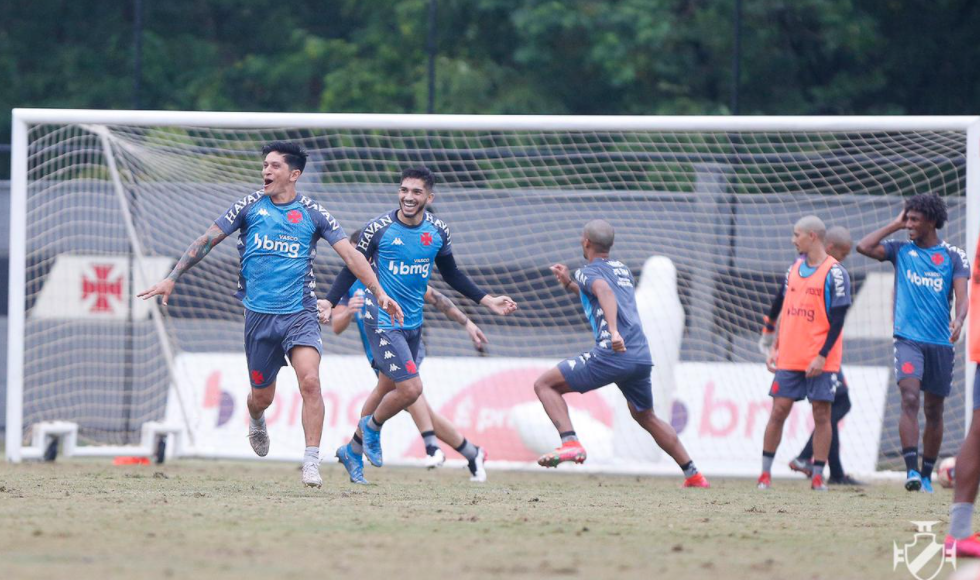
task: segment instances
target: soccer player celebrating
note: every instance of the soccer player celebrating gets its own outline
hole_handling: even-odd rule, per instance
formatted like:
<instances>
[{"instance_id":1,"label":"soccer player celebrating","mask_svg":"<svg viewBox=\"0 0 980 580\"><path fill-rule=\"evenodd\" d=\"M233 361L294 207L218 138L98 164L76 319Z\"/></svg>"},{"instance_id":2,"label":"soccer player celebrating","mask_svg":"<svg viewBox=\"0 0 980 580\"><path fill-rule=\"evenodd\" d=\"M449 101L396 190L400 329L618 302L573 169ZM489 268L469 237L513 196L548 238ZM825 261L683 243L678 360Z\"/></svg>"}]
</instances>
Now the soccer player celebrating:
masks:
<instances>
[{"instance_id":1,"label":"soccer player celebrating","mask_svg":"<svg viewBox=\"0 0 980 580\"><path fill-rule=\"evenodd\" d=\"M635 281L629 269L623 263L609 259L609 254L614 241L614 228L604 220L592 220L585 225L581 241L584 257L588 263L577 271L573 280L567 267L560 263L550 267L558 282L566 291L579 295L587 317L592 327L596 343L591 351L565 361L541 375L534 384L535 392L560 435L562 446L538 459L539 466L553 467L568 461L583 463L588 455L576 436L563 395L570 392L585 393L615 382L625 396L631 415L637 423L651 434L656 443L676 461L685 474L684 487L710 487L707 479L697 470L673 428L654 414L651 377L653 363L637 310L634 291Z\"/></svg>"},{"instance_id":2,"label":"soccer player celebrating","mask_svg":"<svg viewBox=\"0 0 980 580\"><path fill-rule=\"evenodd\" d=\"M836 375L835 395L831 408L831 426L832 432L827 465L830 471L830 476L826 482L830 485L861 485L861 483L844 472L840 457L838 425L851 408L846 379L841 369ZM764 320L764 328L759 341L760 352L768 356L775 337L775 330L785 297L786 283L779 286L768 316ZM826 231L825 246L826 252L840 263L844 261L852 250L852 239L848 230L840 226L835 226ZM790 462L790 468L811 477L813 472L813 438L812 434L799 456Z\"/></svg>"},{"instance_id":3,"label":"soccer player celebrating","mask_svg":"<svg viewBox=\"0 0 980 580\"><path fill-rule=\"evenodd\" d=\"M342 447L338 455L354 480L352 468L359 465L361 449L372 464L380 468L383 464L380 434L384 422L414 403L422 392L422 384L418 371L424 298L432 265L438 267L445 281L457 291L499 315L509 315L517 309L516 303L507 296L491 296L480 289L458 269L452 253L450 232L447 224L424 209L434 198L434 174L425 167L403 170L398 195L399 207L373 220L362 229L356 248L376 266L382 286L398 299L405 309L405 324L400 324L378 306L375 289L369 287L365 294L363 316L373 358L380 371L379 382L372 395L377 398L377 406L362 417L349 447ZM318 304L323 322L329 317L330 311L353 284L354 276L345 268L335 281L326 298ZM482 470L485 452L469 443L458 450L470 461L471 469Z\"/></svg>"},{"instance_id":4,"label":"soccer player celebrating","mask_svg":"<svg viewBox=\"0 0 980 580\"><path fill-rule=\"evenodd\" d=\"M971 361L978 363L973 383L973 411L969 430L956 458L955 469L953 502L950 508L950 527L945 542L947 552L955 548L957 557L980 558L980 534L972 533L972 521L975 500L980 482L980 303L980 243L979 241L974 259L973 272L969 299L972 303L970 309L971 323L969 329L968 353Z\"/></svg>"},{"instance_id":5,"label":"soccer player celebrating","mask_svg":"<svg viewBox=\"0 0 980 580\"><path fill-rule=\"evenodd\" d=\"M851 303L849 275L836 259L828 255L825 246L826 227L817 216L805 216L794 225L792 240L799 256L789 269L785 283L783 304L779 317L779 330L767 361L767 368L776 374L769 393L774 402L764 435L762 471L757 484L759 489L769 489L771 485L771 466L781 439L784 422L791 412L794 402L806 398L810 401L815 425L813 435L813 459L811 490L826 491L823 474L831 442L831 403L835 398L842 355L842 342L840 338L847 310Z\"/></svg>"},{"instance_id":6,"label":"soccer player celebrating","mask_svg":"<svg viewBox=\"0 0 980 580\"><path fill-rule=\"evenodd\" d=\"M461 453L469 447L469 443L446 418L430 407L423 393L407 410L419 430L424 442L426 453L425 466L431 468L440 467L447 457L438 445L438 440L442 440ZM369 362L378 376L380 366L376 364L371 352L370 343L364 324L365 287L358 280L332 310L331 321L334 332L339 335L349 327L351 320L355 321ZM466 317L447 296L430 287L425 293L425 301L433 305L450 319L464 326L477 352L484 352L484 345L489 342L480 328ZM360 452L355 453L348 443L337 450L337 457L347 466L352 483L367 483L363 476L363 463ZM485 471L475 457L469 461L472 481L483 482L486 478ZM376 390L365 402L361 416L369 415L377 406L378 399ZM424 355L425 347L424 342L420 344L416 366L420 368ZM356 242L360 235L360 229L351 235L351 241ZM361 444L360 439L355 439L354 445Z\"/></svg>"},{"instance_id":7,"label":"soccer player celebrating","mask_svg":"<svg viewBox=\"0 0 980 580\"><path fill-rule=\"evenodd\" d=\"M350 245L337 221L320 205L306 196L297 195L296 184L305 167L308 154L296 143L275 141L262 148L264 188L237 201L188 248L168 277L138 295L144 299L160 295L165 306L179 276L203 259L220 241L240 229L238 245L241 269L236 296L245 305L245 349L251 384L247 405L251 419L248 438L258 456L268 455L270 442L264 417L275 396L277 374L288 356L296 374L303 401L302 418L306 443L302 474L303 483L318 488L323 484L319 471L319 446L325 417L319 378L319 365L322 352L322 341L316 312L315 281L312 267L317 240L325 239L363 283L370 288L385 315L401 320L402 310L384 291L366 259Z\"/></svg>"},{"instance_id":8,"label":"soccer player celebrating","mask_svg":"<svg viewBox=\"0 0 980 580\"><path fill-rule=\"evenodd\" d=\"M968 259L963 251L941 240L937 231L947 222L947 208L942 198L933 194L919 194L908 199L898 217L885 226L865 236L857 246L857 252L880 261L888 260L895 265L894 341L895 373L901 393L902 411L899 421L899 433L907 471L906 490L932 492L931 475L942 444L944 401L951 391L954 357L952 343L958 340L968 309L967 295ZM924 393L925 428L922 437L922 465L919 471L918 455L920 391ZM884 238L902 229L907 230L909 241L892 240L881 242ZM956 316L950 321L951 302L955 293Z\"/></svg>"}]
</instances>

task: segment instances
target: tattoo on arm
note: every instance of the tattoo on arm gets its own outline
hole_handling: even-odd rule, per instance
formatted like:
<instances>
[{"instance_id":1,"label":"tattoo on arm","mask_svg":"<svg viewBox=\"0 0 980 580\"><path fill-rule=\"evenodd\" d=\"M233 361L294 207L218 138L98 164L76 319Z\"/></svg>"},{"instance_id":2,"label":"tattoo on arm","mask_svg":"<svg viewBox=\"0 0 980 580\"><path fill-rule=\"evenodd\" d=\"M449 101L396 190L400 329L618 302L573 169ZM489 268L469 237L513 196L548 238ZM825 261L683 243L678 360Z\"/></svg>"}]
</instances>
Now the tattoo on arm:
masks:
<instances>
[{"instance_id":1,"label":"tattoo on arm","mask_svg":"<svg viewBox=\"0 0 980 580\"><path fill-rule=\"evenodd\" d=\"M180 259L168 277L171 280L175 281L185 272L200 261L219 243L227 237L216 224L212 224L205 233L191 244Z\"/></svg>"},{"instance_id":2,"label":"tattoo on arm","mask_svg":"<svg viewBox=\"0 0 980 580\"><path fill-rule=\"evenodd\" d=\"M432 288L433 302L437 309L444 314L450 319L460 324L465 326L469 321L468 317L446 296Z\"/></svg>"}]
</instances>

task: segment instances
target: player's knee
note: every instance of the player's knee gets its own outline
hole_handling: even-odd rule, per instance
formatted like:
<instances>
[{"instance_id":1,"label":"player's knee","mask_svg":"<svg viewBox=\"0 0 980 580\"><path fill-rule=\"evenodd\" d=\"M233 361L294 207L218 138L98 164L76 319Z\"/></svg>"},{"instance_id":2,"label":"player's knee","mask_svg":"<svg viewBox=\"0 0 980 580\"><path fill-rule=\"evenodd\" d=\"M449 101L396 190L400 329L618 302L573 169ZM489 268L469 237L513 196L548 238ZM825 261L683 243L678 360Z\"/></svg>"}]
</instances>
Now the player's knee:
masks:
<instances>
[{"instance_id":1,"label":"player's knee","mask_svg":"<svg viewBox=\"0 0 980 580\"><path fill-rule=\"evenodd\" d=\"M923 411L926 421L930 423L935 423L943 421L943 405L939 404L932 404L926 403L923 407Z\"/></svg>"},{"instance_id":2,"label":"player's knee","mask_svg":"<svg viewBox=\"0 0 980 580\"><path fill-rule=\"evenodd\" d=\"M319 378L314 372L301 377L299 381L299 386L301 394L304 398L312 397L314 398L322 396Z\"/></svg>"},{"instance_id":3,"label":"player's knee","mask_svg":"<svg viewBox=\"0 0 980 580\"><path fill-rule=\"evenodd\" d=\"M407 397L414 401L422 394L423 390L421 381L417 380L413 380L407 381L398 385L398 389Z\"/></svg>"},{"instance_id":4,"label":"player's knee","mask_svg":"<svg viewBox=\"0 0 980 580\"><path fill-rule=\"evenodd\" d=\"M831 416L829 405L813 405L813 416L815 424L830 424Z\"/></svg>"},{"instance_id":5,"label":"player's knee","mask_svg":"<svg viewBox=\"0 0 980 580\"><path fill-rule=\"evenodd\" d=\"M256 409L263 410L271 406L274 396L274 390L269 388L259 389L255 389L253 388L249 396L251 406Z\"/></svg>"},{"instance_id":6,"label":"player's knee","mask_svg":"<svg viewBox=\"0 0 980 580\"><path fill-rule=\"evenodd\" d=\"M772 411L770 415L770 421L775 422L781 424L787 419L792 408L791 406L785 406L778 404L774 404Z\"/></svg>"},{"instance_id":7,"label":"player's knee","mask_svg":"<svg viewBox=\"0 0 980 580\"><path fill-rule=\"evenodd\" d=\"M903 389L901 393L901 403L903 412L917 414L919 409L920 401L918 393L911 390L907 390Z\"/></svg>"},{"instance_id":8,"label":"player's knee","mask_svg":"<svg viewBox=\"0 0 980 580\"><path fill-rule=\"evenodd\" d=\"M543 395L553 390L550 382L546 380L545 376L541 376L536 380L534 384L534 388L535 392L539 398Z\"/></svg>"}]
</instances>

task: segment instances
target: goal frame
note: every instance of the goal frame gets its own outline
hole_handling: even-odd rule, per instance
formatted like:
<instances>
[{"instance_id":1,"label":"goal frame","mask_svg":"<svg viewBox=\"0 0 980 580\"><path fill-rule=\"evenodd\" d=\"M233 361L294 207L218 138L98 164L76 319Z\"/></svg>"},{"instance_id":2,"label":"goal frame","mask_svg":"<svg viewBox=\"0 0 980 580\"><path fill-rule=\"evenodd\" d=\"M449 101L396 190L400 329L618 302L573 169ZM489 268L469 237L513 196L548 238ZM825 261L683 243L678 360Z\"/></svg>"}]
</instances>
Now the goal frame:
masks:
<instances>
[{"instance_id":1,"label":"goal frame","mask_svg":"<svg viewBox=\"0 0 980 580\"><path fill-rule=\"evenodd\" d=\"M25 459L23 443L23 401L26 251L26 219L28 180L28 127L34 124L169 126L257 129L294 129L298 128L383 130L487 130L729 132L844 132L867 131L965 131L966 137L967 253L973 254L980 231L980 116L569 116L437 115L395 114L347 114L257 113L52 109L17 108L12 111L11 187L8 315L7 390L5 453L7 461L16 463ZM86 455L116 455L139 451L142 447L95 447L88 449ZM966 366L966 402L972 401L973 362ZM180 455L194 455L193 433L190 440ZM972 416L972 405L965 404L965 420L968 427ZM159 313L155 308L152 313L155 322L161 321Z\"/></svg>"}]
</instances>

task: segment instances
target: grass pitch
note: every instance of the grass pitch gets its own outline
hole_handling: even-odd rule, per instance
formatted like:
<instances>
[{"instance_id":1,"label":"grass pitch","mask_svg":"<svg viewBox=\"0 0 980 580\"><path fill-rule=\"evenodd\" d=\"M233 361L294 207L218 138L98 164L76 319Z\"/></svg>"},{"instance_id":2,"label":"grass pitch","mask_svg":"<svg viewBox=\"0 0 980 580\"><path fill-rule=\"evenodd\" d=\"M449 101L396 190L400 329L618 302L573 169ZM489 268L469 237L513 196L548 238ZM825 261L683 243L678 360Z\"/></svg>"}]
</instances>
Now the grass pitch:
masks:
<instances>
[{"instance_id":1,"label":"grass pitch","mask_svg":"<svg viewBox=\"0 0 980 580\"><path fill-rule=\"evenodd\" d=\"M106 461L71 460L52 464L0 465L0 578L263 578L483 579L488 578L723 578L727 579L804 578L913 578L902 564L892 570L892 542L911 543L915 529L909 520L937 520L940 541L945 536L950 491L910 494L898 482L812 494L804 480L778 480L771 492L759 492L751 479L713 479L711 490L679 490L680 479L545 472L492 472L486 485L470 484L465 469L366 468L372 487L353 487L339 464L323 464L324 487L319 490L302 488L298 466L276 463L180 461L160 466L114 467Z\"/></svg>"}]
</instances>

